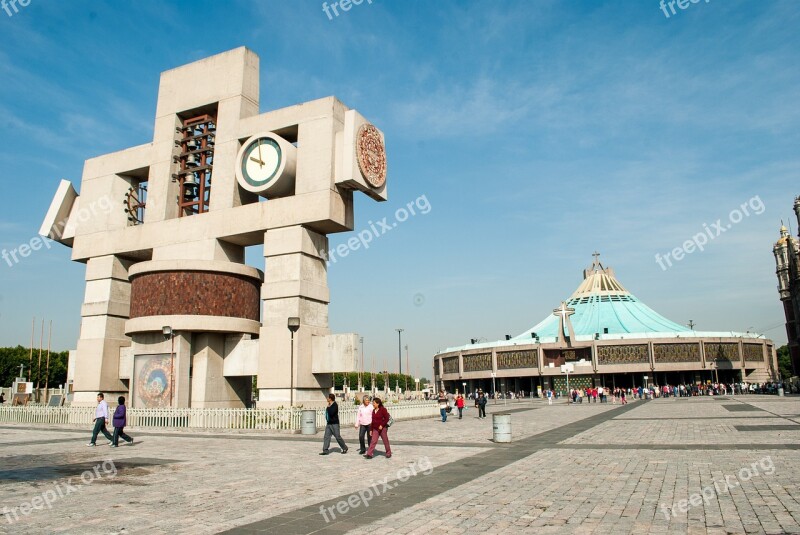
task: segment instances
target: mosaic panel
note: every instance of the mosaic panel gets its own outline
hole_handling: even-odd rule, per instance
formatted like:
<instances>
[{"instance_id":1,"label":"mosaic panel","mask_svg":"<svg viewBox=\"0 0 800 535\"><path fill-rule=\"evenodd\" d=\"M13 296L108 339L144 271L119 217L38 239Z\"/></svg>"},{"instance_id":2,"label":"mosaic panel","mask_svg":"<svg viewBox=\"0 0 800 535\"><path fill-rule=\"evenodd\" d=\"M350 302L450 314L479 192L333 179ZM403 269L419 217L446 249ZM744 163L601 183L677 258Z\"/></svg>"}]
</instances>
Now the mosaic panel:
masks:
<instances>
[{"instance_id":1,"label":"mosaic panel","mask_svg":"<svg viewBox=\"0 0 800 535\"><path fill-rule=\"evenodd\" d=\"M763 354L763 346L759 344L743 344L743 349L744 357L745 361L754 362L763 362L764 359Z\"/></svg>"},{"instance_id":2,"label":"mosaic panel","mask_svg":"<svg viewBox=\"0 0 800 535\"><path fill-rule=\"evenodd\" d=\"M706 361L727 362L735 362L739 361L739 357L738 344L734 343L705 343L704 345L705 349Z\"/></svg>"},{"instance_id":3,"label":"mosaic panel","mask_svg":"<svg viewBox=\"0 0 800 535\"><path fill-rule=\"evenodd\" d=\"M686 343L678 344L654 344L654 358L657 363L672 363L695 362L700 362L701 358L698 344Z\"/></svg>"},{"instance_id":4,"label":"mosaic panel","mask_svg":"<svg viewBox=\"0 0 800 535\"><path fill-rule=\"evenodd\" d=\"M581 389L586 389L592 386L592 376L577 376L570 374L569 381L569 391L566 384L567 380L566 376L560 377L554 377L553 382L554 390L562 395L566 395L571 390L576 388Z\"/></svg>"},{"instance_id":5,"label":"mosaic panel","mask_svg":"<svg viewBox=\"0 0 800 535\"><path fill-rule=\"evenodd\" d=\"M492 370L492 357L491 353L486 353L482 354L464 355L463 360L464 372L470 372Z\"/></svg>"},{"instance_id":6,"label":"mosaic panel","mask_svg":"<svg viewBox=\"0 0 800 535\"><path fill-rule=\"evenodd\" d=\"M622 345L598 346L598 364L602 365L649 363L648 346L641 344L639 345Z\"/></svg>"},{"instance_id":7,"label":"mosaic panel","mask_svg":"<svg viewBox=\"0 0 800 535\"><path fill-rule=\"evenodd\" d=\"M533 368L538 367L538 359L536 351L530 350L525 351L497 352L497 369Z\"/></svg>"},{"instance_id":8,"label":"mosaic panel","mask_svg":"<svg viewBox=\"0 0 800 535\"><path fill-rule=\"evenodd\" d=\"M459 373L459 368L458 357L448 357L442 359L443 365L444 374L451 374L455 373L455 374Z\"/></svg>"}]
</instances>

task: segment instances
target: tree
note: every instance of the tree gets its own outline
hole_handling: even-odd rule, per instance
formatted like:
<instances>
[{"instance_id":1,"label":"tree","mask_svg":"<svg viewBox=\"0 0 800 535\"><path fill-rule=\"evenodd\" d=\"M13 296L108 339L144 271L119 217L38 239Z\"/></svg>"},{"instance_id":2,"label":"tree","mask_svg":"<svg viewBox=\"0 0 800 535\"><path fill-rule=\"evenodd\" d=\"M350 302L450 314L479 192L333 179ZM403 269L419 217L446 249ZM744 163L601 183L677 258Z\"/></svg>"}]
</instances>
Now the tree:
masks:
<instances>
[{"instance_id":1,"label":"tree","mask_svg":"<svg viewBox=\"0 0 800 535\"><path fill-rule=\"evenodd\" d=\"M20 365L24 365L24 375L28 380L35 383L38 379L40 388L44 388L46 382L51 389L66 383L69 351L55 352L51 351L50 356L49 377L46 377L47 368L46 361L46 351L42 353L41 366L39 370L38 349L34 349L34 357L32 363L33 369L28 369L31 364L30 357L30 348L25 348L21 346L0 348L0 386L9 387L19 375Z\"/></svg>"},{"instance_id":2,"label":"tree","mask_svg":"<svg viewBox=\"0 0 800 535\"><path fill-rule=\"evenodd\" d=\"M777 349L777 356L779 371L782 379L786 380L794 376L788 345L784 345Z\"/></svg>"},{"instance_id":3,"label":"tree","mask_svg":"<svg viewBox=\"0 0 800 535\"><path fill-rule=\"evenodd\" d=\"M351 372L347 373L334 373L334 383L336 390L342 390L347 377L349 389L354 390L358 387L358 372ZM389 373L389 389L394 390L397 385L405 391L405 385L408 384L408 389L413 391L415 387L414 378L411 376L403 374ZM385 385L385 372L380 372L375 374L375 385L378 390L383 390ZM371 375L368 373L362 373L363 386L365 390L369 390L371 386Z\"/></svg>"}]
</instances>

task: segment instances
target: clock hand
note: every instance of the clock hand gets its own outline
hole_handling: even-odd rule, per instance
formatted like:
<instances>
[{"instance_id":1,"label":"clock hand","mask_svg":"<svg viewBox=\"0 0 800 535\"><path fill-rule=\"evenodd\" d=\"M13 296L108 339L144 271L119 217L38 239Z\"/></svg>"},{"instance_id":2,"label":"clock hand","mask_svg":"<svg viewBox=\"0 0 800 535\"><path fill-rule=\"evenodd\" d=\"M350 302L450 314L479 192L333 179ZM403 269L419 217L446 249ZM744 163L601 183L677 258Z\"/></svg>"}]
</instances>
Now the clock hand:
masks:
<instances>
[{"instance_id":1,"label":"clock hand","mask_svg":"<svg viewBox=\"0 0 800 535\"><path fill-rule=\"evenodd\" d=\"M259 141L258 146L258 151L259 159L261 162L261 166L262 168L264 164L263 159L261 152L261 144Z\"/></svg>"},{"instance_id":2,"label":"clock hand","mask_svg":"<svg viewBox=\"0 0 800 535\"><path fill-rule=\"evenodd\" d=\"M266 164L261 159L257 159L254 157L250 157L250 160L255 161L253 162L259 163L260 167L262 167Z\"/></svg>"}]
</instances>

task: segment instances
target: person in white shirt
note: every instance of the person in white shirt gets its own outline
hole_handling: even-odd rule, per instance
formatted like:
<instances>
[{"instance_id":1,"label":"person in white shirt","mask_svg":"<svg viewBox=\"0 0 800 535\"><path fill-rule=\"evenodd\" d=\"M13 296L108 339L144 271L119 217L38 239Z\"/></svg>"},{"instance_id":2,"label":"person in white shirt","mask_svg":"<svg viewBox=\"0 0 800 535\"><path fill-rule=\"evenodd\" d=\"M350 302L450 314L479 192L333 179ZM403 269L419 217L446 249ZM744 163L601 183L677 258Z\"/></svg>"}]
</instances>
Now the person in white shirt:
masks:
<instances>
[{"instance_id":1,"label":"person in white shirt","mask_svg":"<svg viewBox=\"0 0 800 535\"><path fill-rule=\"evenodd\" d=\"M360 447L359 454L363 455L367 450L367 439L370 435L371 424L372 422L373 408L370 402L370 397L365 395L363 398L363 404L359 406L357 417L354 428L359 429L359 439Z\"/></svg>"},{"instance_id":2,"label":"person in white shirt","mask_svg":"<svg viewBox=\"0 0 800 535\"><path fill-rule=\"evenodd\" d=\"M113 441L113 436L108 432L105 426L108 422L109 416L107 403L104 399L104 393L98 393L97 398L98 405L95 412L95 423L92 436L91 441L87 446L92 447L96 446L96 438L101 431L108 440L111 445Z\"/></svg>"}]
</instances>

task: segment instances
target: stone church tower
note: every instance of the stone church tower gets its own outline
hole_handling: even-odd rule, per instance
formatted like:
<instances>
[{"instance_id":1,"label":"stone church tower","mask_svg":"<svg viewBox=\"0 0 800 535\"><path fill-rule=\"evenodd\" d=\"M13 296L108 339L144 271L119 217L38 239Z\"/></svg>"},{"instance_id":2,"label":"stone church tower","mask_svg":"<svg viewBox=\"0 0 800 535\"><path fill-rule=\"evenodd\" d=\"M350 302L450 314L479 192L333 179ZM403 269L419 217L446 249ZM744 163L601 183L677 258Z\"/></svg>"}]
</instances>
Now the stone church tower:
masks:
<instances>
[{"instance_id":1,"label":"stone church tower","mask_svg":"<svg viewBox=\"0 0 800 535\"><path fill-rule=\"evenodd\" d=\"M773 247L776 263L776 273L778 280L778 287L780 299L783 304L786 321L786 330L793 372L794 376L800 374L800 272L798 268L800 264L800 246L797 239L791 236L787 228L782 225L780 231L780 238ZM800 197L796 197L794 204L794 209L798 222L798 228L800 228Z\"/></svg>"}]
</instances>

